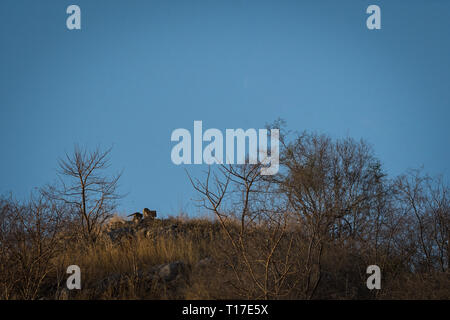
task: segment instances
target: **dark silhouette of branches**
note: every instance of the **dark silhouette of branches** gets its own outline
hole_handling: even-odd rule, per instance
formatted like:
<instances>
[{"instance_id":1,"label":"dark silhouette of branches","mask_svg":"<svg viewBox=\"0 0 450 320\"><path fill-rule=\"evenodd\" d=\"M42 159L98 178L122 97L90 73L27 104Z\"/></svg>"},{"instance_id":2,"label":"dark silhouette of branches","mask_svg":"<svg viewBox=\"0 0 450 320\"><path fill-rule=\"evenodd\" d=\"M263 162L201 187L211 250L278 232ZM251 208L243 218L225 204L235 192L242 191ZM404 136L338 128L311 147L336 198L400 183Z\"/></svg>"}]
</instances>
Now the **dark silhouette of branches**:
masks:
<instances>
[{"instance_id":1,"label":"dark silhouette of branches","mask_svg":"<svg viewBox=\"0 0 450 320\"><path fill-rule=\"evenodd\" d=\"M72 212L79 221L82 233L85 239L94 242L97 238L99 234L101 225L111 216L111 212L115 209L117 202L122 196L117 193L118 182L122 173L109 177L103 172L110 167L110 158L111 148L104 150L97 148L90 152L83 148L75 146L74 151L58 161L59 167L58 173L59 184L48 186L42 191L51 199L62 201L72 208Z\"/></svg>"}]
</instances>

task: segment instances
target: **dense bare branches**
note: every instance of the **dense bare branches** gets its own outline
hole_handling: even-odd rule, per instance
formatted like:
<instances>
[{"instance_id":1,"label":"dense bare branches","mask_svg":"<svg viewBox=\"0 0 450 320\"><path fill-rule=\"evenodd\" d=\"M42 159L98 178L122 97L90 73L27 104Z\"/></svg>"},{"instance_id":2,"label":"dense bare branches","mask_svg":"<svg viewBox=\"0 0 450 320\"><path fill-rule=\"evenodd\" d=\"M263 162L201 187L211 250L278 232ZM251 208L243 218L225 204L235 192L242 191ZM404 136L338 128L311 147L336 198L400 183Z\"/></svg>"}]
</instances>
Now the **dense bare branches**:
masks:
<instances>
[{"instance_id":1,"label":"dense bare branches","mask_svg":"<svg viewBox=\"0 0 450 320\"><path fill-rule=\"evenodd\" d=\"M233 253L229 260L236 277L235 287L248 297L267 298L294 297L312 299L319 293L324 296L330 289L320 285L324 277L329 285L330 278L340 276L334 265L340 265L334 258L349 262L341 268L353 269L353 284L362 283L365 277L365 266L376 264L386 271L388 279L402 273L417 271L425 267L427 272L433 271L448 272L449 215L448 188L441 179L435 180L417 175L412 171L394 181L388 179L368 143L351 139L333 140L329 136L303 133L290 142L287 136L282 136L282 148L279 174L272 177L263 177L258 175L257 165L223 166L214 172L209 169L203 181L191 178L191 182L200 195L203 206L215 213L232 245ZM336 280L348 288L348 278ZM343 257L332 257L339 251Z\"/></svg>"},{"instance_id":2,"label":"dense bare branches","mask_svg":"<svg viewBox=\"0 0 450 320\"><path fill-rule=\"evenodd\" d=\"M32 195L27 202L20 202L11 198L1 200L0 233L0 296L4 299L16 298L29 299L35 299L38 295L41 284L49 273L53 271L50 262L56 255L61 247L59 241L65 218L65 212L64 208L41 195Z\"/></svg>"},{"instance_id":3,"label":"dense bare branches","mask_svg":"<svg viewBox=\"0 0 450 320\"><path fill-rule=\"evenodd\" d=\"M413 234L413 241L419 244L416 249L415 261L415 268L421 269L425 269L426 271L437 270L448 273L450 256L449 248L450 230L450 209L449 188L444 183L442 177L433 178L422 174L420 170L410 170L407 174L400 176L396 181L396 187L398 199L404 214L413 218L414 222L413 227L417 230Z\"/></svg>"},{"instance_id":4,"label":"dense bare branches","mask_svg":"<svg viewBox=\"0 0 450 320\"><path fill-rule=\"evenodd\" d=\"M89 153L86 149L75 146L73 153L66 154L65 158L59 160L59 168L58 173L59 179L59 183L43 189L43 193L52 199L62 201L72 208L72 212L79 221L80 226L85 239L91 241L95 241L100 231L100 226L110 217L112 212L116 206L116 201L122 197L117 192L118 183L121 173L107 178L103 171L110 167L110 157L111 148L103 151L99 147Z\"/></svg>"},{"instance_id":5,"label":"dense bare branches","mask_svg":"<svg viewBox=\"0 0 450 320\"><path fill-rule=\"evenodd\" d=\"M286 194L299 219L310 226L312 232L322 239L328 238L339 239L344 237L361 238L364 230L367 226L368 220L372 214L371 207L376 198L386 191L382 186L382 181L385 176L378 161L374 157L370 148L364 141L359 142L349 139L333 142L326 136L311 135L304 133L284 148L282 163L286 168L284 175L278 178L282 189Z\"/></svg>"},{"instance_id":6,"label":"dense bare branches","mask_svg":"<svg viewBox=\"0 0 450 320\"><path fill-rule=\"evenodd\" d=\"M288 223L286 213L275 208L280 205L271 194L275 189L260 174L260 166L256 165L223 166L215 172L208 171L204 182L197 179L191 181L194 187L202 196L201 200L204 207L214 212L222 227L231 245L231 251L223 253L229 257L228 263L235 276L235 281L231 284L246 298L278 298L288 295L292 287L291 283L286 282L288 276L292 274L292 268L294 264L291 258L291 248L286 251L279 251L283 243L292 246L292 238L287 233ZM224 204L225 198L230 203Z\"/></svg>"}]
</instances>

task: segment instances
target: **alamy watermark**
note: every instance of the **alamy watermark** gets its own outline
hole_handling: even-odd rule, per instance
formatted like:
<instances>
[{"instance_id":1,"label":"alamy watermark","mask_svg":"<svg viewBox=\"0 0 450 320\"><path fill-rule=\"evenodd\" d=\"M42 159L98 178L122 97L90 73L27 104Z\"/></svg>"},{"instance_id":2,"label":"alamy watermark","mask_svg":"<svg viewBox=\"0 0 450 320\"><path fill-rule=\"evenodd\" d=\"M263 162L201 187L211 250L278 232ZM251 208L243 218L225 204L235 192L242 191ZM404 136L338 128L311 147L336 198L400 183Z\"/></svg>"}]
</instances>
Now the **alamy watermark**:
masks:
<instances>
[{"instance_id":1,"label":"alamy watermark","mask_svg":"<svg viewBox=\"0 0 450 320\"><path fill-rule=\"evenodd\" d=\"M202 121L194 121L194 131L192 136L189 130L182 128L176 129L171 133L171 142L179 142L172 148L171 155L171 160L175 165L186 164L243 164L247 163L252 164L263 164L260 173L263 175L274 175L278 173L279 169L279 129L270 129L270 146L268 146L268 129L248 129L244 131L243 129L225 129L225 150L224 147L224 136L219 129L211 128L203 132L203 125ZM209 142L204 149L203 142ZM270 147L270 155L268 151Z\"/></svg>"},{"instance_id":2,"label":"alamy watermark","mask_svg":"<svg viewBox=\"0 0 450 320\"><path fill-rule=\"evenodd\" d=\"M368 265L366 272L367 274L371 274L368 278L366 282L367 288L370 290L376 289L379 290L381 289L381 270L379 266L375 265L370 265L369 267Z\"/></svg>"},{"instance_id":3,"label":"alamy watermark","mask_svg":"<svg viewBox=\"0 0 450 320\"><path fill-rule=\"evenodd\" d=\"M77 265L70 265L67 269L67 274L70 274L66 282L67 289L71 290L75 289L80 290L81 288L81 270L79 266Z\"/></svg>"}]
</instances>

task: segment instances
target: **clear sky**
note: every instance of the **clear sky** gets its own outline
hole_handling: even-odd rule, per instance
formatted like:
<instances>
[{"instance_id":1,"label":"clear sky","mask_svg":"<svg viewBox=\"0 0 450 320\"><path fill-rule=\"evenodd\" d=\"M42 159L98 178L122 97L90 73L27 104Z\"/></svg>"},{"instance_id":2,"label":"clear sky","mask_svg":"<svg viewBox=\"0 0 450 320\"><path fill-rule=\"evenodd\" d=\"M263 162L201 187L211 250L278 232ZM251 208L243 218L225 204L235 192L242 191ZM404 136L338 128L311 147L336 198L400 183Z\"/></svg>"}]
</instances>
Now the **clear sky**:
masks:
<instances>
[{"instance_id":1,"label":"clear sky","mask_svg":"<svg viewBox=\"0 0 450 320\"><path fill-rule=\"evenodd\" d=\"M366 138L391 175L401 174L405 169L423 166L430 174L443 173L448 177L450 158L449 138L450 96L450 0L395 1L335 0L286 1L242 0L108 0L0 0L0 193L14 192L19 197L26 195L34 188L54 180L57 160L76 143L88 146L114 146L112 157L113 170L124 170L120 190L129 194L122 202L121 212L133 212L147 206L163 214L176 214L181 210L197 212L191 201L195 196L184 171L186 167L195 174L200 168L176 166L171 162L170 151L175 144L170 141L171 132L178 127L193 130L193 120L202 120L204 128L260 128L279 117L286 120L289 129L314 131L340 137ZM382 30L369 31L366 27L366 8L371 4L380 5L382 12ZM82 30L70 31L66 28L66 8L71 4L80 5L82 13Z\"/></svg>"}]
</instances>

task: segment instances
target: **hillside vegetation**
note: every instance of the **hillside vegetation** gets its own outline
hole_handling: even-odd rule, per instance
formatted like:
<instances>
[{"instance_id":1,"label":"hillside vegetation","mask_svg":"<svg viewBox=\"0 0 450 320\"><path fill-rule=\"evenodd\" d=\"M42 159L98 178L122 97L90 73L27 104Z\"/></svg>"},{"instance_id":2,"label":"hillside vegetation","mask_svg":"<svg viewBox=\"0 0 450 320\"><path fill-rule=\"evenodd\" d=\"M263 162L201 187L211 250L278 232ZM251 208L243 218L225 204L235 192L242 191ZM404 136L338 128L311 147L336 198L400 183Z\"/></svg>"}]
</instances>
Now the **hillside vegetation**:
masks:
<instances>
[{"instance_id":1,"label":"hillside vegetation","mask_svg":"<svg viewBox=\"0 0 450 320\"><path fill-rule=\"evenodd\" d=\"M73 153L60 160L59 183L43 187L27 201L17 201L11 196L0 199L0 299L450 299L449 247L450 229L449 188L442 177L431 177L418 170L410 170L398 177L388 177L368 143L351 139L334 140L327 136L305 133L294 135L283 133L281 137L280 172L273 176L261 176L260 165L213 166L201 177L188 177L198 194L198 203L207 213L204 218L176 217L162 219L149 217L131 222L112 215L122 196L115 191L120 175L107 176L101 171L109 165L109 151L96 150L92 152L76 147ZM82 286L81 290L66 290L67 268L71 264L81 268ZM381 289L368 290L366 269L371 265L378 265L381 271Z\"/></svg>"}]
</instances>

